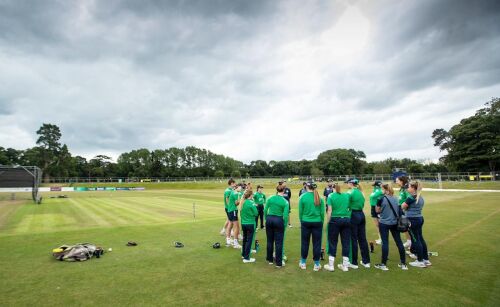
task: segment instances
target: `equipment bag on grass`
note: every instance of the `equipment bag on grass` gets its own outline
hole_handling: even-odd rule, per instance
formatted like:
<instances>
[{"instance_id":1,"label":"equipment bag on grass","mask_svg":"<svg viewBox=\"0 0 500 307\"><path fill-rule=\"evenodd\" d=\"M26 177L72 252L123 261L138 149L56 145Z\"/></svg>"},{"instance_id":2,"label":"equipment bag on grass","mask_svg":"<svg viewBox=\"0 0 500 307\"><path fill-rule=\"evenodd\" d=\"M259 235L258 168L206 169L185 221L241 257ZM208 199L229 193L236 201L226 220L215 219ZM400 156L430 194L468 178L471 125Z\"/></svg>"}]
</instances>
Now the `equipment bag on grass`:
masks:
<instances>
[{"instance_id":1,"label":"equipment bag on grass","mask_svg":"<svg viewBox=\"0 0 500 307\"><path fill-rule=\"evenodd\" d=\"M103 249L93 244L89 243L79 243L74 245L63 245L53 250L53 255L57 260L64 261L85 261L95 256L98 258L104 253Z\"/></svg>"}]
</instances>

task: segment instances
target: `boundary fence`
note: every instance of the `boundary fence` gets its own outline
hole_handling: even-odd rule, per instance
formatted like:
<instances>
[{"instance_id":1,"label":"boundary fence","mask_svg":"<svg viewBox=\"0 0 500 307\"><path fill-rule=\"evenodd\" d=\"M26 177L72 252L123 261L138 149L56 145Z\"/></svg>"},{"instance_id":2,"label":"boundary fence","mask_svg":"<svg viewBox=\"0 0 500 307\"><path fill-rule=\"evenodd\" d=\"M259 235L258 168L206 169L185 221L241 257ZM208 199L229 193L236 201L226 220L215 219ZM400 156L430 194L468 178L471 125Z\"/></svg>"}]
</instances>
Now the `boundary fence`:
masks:
<instances>
[{"instance_id":1,"label":"boundary fence","mask_svg":"<svg viewBox=\"0 0 500 307\"><path fill-rule=\"evenodd\" d=\"M43 183L47 184L54 183L68 184L79 183L140 183L149 182L153 183L170 182L203 182L224 181L231 177L191 177L188 176L184 177L65 177L44 179ZM388 181L393 180L393 174L351 174L345 175L300 176L296 175L272 176L254 176L235 178L241 180L277 181L282 180L287 180L291 182L298 182L305 181L309 179L313 179L321 182L331 180L336 182L340 182L350 178L356 178L361 181L372 181L377 180ZM469 172L465 173L409 173L408 175L411 179L436 182L447 181L495 181L500 179L500 174L492 172L491 173L479 172Z\"/></svg>"}]
</instances>

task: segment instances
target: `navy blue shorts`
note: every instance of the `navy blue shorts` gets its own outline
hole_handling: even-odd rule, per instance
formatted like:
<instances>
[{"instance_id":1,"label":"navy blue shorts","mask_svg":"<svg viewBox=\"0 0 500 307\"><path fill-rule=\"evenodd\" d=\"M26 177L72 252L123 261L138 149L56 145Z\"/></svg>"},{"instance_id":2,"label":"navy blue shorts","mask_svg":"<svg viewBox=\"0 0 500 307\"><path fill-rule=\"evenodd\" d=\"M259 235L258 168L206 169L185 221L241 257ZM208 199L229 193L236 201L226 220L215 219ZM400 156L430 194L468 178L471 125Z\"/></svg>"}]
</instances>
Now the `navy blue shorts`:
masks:
<instances>
[{"instance_id":1,"label":"navy blue shorts","mask_svg":"<svg viewBox=\"0 0 500 307\"><path fill-rule=\"evenodd\" d=\"M371 206L371 217L374 218L378 218L378 213L376 211L376 206Z\"/></svg>"},{"instance_id":2,"label":"navy blue shorts","mask_svg":"<svg viewBox=\"0 0 500 307\"><path fill-rule=\"evenodd\" d=\"M229 214L227 210L227 208L225 208L225 213L228 219L229 219Z\"/></svg>"},{"instance_id":3,"label":"navy blue shorts","mask_svg":"<svg viewBox=\"0 0 500 307\"><path fill-rule=\"evenodd\" d=\"M236 210L234 211L228 212L228 217L229 221L233 222L238 221L238 210Z\"/></svg>"}]
</instances>

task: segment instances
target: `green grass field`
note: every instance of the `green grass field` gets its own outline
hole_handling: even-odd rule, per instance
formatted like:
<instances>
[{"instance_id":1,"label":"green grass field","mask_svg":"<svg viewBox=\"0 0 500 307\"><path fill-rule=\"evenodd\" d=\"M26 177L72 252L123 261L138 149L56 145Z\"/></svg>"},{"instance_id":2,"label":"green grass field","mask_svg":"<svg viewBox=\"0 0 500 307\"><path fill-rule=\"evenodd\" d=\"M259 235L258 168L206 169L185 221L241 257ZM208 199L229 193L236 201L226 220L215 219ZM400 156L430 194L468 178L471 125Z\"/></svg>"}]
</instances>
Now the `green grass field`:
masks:
<instances>
[{"instance_id":1,"label":"green grass field","mask_svg":"<svg viewBox=\"0 0 500 307\"><path fill-rule=\"evenodd\" d=\"M289 260L286 267L280 270L267 264L263 249L256 255L257 263L242 265L239 250L223 247L217 251L211 247L214 242L225 242L219 231L225 219L221 202L224 184L207 183L202 185L174 184L144 191L44 193L44 203L39 206L26 201L0 201L0 306L67 305L188 305L193 304L216 305L371 305L380 306L409 305L455 306L459 305L498 306L500 302L500 244L500 193L440 192L427 192L424 196L426 200L424 234L430 250L439 252L439 256L430 258L434 266L426 269L411 268L407 271L397 270L397 253L394 243L390 242L389 271L383 272L372 268L346 272L312 272L312 259L308 259L308 268L305 272L298 268L300 249L300 230L297 218L297 187L293 186L292 214L293 228L287 230L285 249ZM51 250L59 245L79 242L92 242L114 250L101 258L79 263L58 262L51 257ZM376 239L374 224L367 220L368 239ZM379 263L381 252L379 246L372 255L372 263ZM181 241L186 245L183 249L174 249L172 241ZM256 234L263 247L266 241L264 231ZM69 199L53 199L48 197L59 194L67 194ZM138 247L125 247L128 240L139 242ZM196 203L196 219L193 219L193 203ZM273 192L270 183L266 188L266 194ZM487 188L498 189L498 185Z\"/></svg>"}]
</instances>

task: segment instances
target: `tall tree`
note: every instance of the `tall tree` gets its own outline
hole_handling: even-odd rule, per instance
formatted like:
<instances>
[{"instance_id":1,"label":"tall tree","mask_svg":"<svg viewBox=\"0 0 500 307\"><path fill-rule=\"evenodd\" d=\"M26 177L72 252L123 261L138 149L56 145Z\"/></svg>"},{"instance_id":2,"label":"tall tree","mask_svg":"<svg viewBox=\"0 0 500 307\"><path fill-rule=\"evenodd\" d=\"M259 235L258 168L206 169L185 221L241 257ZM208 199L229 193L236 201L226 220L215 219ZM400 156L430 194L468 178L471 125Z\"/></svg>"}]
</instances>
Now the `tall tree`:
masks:
<instances>
[{"instance_id":1,"label":"tall tree","mask_svg":"<svg viewBox=\"0 0 500 307\"><path fill-rule=\"evenodd\" d=\"M57 159L61 151L61 144L59 141L62 135L60 130L58 126L52 124L48 124L44 123L37 131L38 138L36 144L38 145L40 157L40 166L43 170L44 176L47 179L56 171L57 167Z\"/></svg>"},{"instance_id":2,"label":"tall tree","mask_svg":"<svg viewBox=\"0 0 500 307\"><path fill-rule=\"evenodd\" d=\"M435 141L435 145L448 154L442 157L442 161L450 168L457 171L494 171L498 163L500 163L500 98L494 98L486 104L485 107L477 111L473 116L463 119L448 131L441 129L437 129L433 131L432 137Z\"/></svg>"}]
</instances>

